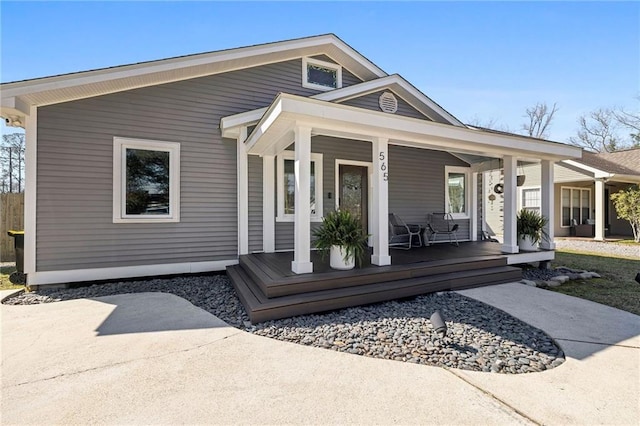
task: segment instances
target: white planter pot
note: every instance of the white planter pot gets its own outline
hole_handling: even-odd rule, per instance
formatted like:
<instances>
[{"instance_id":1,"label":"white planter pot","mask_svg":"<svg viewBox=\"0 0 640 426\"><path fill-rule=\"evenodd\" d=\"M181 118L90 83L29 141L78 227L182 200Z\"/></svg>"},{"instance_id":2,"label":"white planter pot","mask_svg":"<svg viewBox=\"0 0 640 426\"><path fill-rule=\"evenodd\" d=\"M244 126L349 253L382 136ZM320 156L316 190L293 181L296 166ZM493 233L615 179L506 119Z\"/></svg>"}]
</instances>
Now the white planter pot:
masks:
<instances>
[{"instance_id":1,"label":"white planter pot","mask_svg":"<svg viewBox=\"0 0 640 426\"><path fill-rule=\"evenodd\" d=\"M522 236L518 238L518 246L521 252L522 251L538 251L538 246L536 242L535 244L529 236L528 236Z\"/></svg>"},{"instance_id":2,"label":"white planter pot","mask_svg":"<svg viewBox=\"0 0 640 426\"><path fill-rule=\"evenodd\" d=\"M330 264L331 268L341 270L349 270L354 268L355 264L355 259L351 258L348 262L345 262L345 255L341 246L332 246L330 250Z\"/></svg>"}]
</instances>

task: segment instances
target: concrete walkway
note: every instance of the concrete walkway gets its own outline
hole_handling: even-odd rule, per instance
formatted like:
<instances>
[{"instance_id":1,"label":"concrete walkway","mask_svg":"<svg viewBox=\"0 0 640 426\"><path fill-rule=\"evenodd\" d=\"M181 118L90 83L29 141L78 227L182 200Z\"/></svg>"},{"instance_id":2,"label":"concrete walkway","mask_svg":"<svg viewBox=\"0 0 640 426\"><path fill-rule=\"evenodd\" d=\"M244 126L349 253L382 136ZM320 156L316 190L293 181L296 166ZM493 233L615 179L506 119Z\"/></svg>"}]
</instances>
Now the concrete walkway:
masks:
<instances>
[{"instance_id":1,"label":"concrete walkway","mask_svg":"<svg viewBox=\"0 0 640 426\"><path fill-rule=\"evenodd\" d=\"M230 327L210 314L173 295L154 293L114 296L30 306L2 306L2 399L0 424L82 423L139 424L205 423L210 424L325 424L348 423L387 424L461 424L576 423L638 424L640 420L639 396L640 360L640 317L618 310L515 283L461 292L496 306L547 331L558 340L568 357L567 362L555 369L541 373L510 375L467 372L368 358L282 342L252 335Z\"/></svg>"}]
</instances>

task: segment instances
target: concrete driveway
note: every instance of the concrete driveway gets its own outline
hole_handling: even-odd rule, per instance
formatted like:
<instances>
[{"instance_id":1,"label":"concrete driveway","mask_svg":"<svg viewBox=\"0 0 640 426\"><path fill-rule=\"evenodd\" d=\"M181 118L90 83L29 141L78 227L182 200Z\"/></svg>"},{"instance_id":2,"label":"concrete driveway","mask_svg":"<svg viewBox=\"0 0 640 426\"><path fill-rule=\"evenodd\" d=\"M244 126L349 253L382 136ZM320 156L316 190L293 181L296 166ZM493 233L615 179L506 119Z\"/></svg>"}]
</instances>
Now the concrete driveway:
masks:
<instances>
[{"instance_id":1,"label":"concrete driveway","mask_svg":"<svg viewBox=\"0 0 640 426\"><path fill-rule=\"evenodd\" d=\"M277 341L241 332L176 296L156 293L115 296L31 306L1 306L2 331L2 424L82 423L141 424L282 424L334 424L338 423L399 424L513 424L522 423L569 424L637 424L640 420L640 317L596 304L515 283L460 292L494 305L548 332L564 348L568 362L550 371L521 375L504 375L453 370L368 358Z\"/></svg>"}]
</instances>

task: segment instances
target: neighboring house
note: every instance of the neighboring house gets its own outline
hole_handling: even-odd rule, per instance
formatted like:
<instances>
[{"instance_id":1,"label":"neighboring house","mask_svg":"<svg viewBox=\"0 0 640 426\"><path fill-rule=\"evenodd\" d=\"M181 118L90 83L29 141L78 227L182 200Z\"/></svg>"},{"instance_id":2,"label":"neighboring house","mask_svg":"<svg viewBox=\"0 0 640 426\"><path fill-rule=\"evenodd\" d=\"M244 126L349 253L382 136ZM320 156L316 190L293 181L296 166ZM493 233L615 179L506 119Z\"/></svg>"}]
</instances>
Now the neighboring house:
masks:
<instances>
[{"instance_id":1,"label":"neighboring house","mask_svg":"<svg viewBox=\"0 0 640 426\"><path fill-rule=\"evenodd\" d=\"M362 213L373 248L372 265L389 265L388 212L396 212L409 222L424 222L426 213L457 208L453 213L460 226L458 239L476 241L480 234L479 165L498 158L505 166L505 216L503 253L518 253L515 231L517 161L533 162L542 171L541 210L553 215L553 163L581 156L579 149L558 143L483 131L466 126L400 76L388 74L332 34L3 84L1 113L9 124L26 128L25 269L30 285L129 277L213 271L238 263L239 255L255 252L294 251L291 269L297 274L312 272L310 231L343 197ZM340 197L354 180L364 190ZM536 260L552 259L554 251L545 251Z\"/></svg>"},{"instance_id":2,"label":"neighboring house","mask_svg":"<svg viewBox=\"0 0 640 426\"><path fill-rule=\"evenodd\" d=\"M554 232L555 236L567 236L590 237L601 240L608 236L634 236L631 227L627 220L618 219L616 211L609 196L634 184L640 184L640 148L607 153L595 153L584 151L581 159L564 160L555 164L554 170L555 194L554 199L555 209ZM525 208L540 211L541 176L539 166L526 164L519 167L519 172L525 176L525 183L518 188L518 209ZM485 189L484 202L487 213L485 225L488 229L500 229L502 214L501 198L494 195L494 204L489 198L493 191L491 185L487 185ZM499 182L502 173L498 170L485 172L485 180Z\"/></svg>"}]
</instances>

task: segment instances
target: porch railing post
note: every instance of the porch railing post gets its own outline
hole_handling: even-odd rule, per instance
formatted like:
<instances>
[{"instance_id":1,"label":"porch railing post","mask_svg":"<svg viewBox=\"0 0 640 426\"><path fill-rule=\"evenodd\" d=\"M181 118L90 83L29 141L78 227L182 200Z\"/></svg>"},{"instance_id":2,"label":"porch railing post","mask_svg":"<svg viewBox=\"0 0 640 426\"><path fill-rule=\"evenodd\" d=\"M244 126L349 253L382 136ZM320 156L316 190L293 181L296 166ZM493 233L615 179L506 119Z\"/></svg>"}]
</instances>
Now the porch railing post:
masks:
<instances>
[{"instance_id":1,"label":"porch railing post","mask_svg":"<svg viewBox=\"0 0 640 426\"><path fill-rule=\"evenodd\" d=\"M373 238L373 254L371 260L371 264L382 266L391 264L391 256L389 256L388 239L388 191L389 169L388 138L375 138L372 140L373 176L373 210L372 214L373 224L372 228Z\"/></svg>"},{"instance_id":2,"label":"porch railing post","mask_svg":"<svg viewBox=\"0 0 640 426\"><path fill-rule=\"evenodd\" d=\"M517 179L517 159L512 156L504 156L504 187L503 232L504 239L502 247L502 251L506 253L518 253L516 220L517 210L517 187L516 183Z\"/></svg>"},{"instance_id":3,"label":"porch railing post","mask_svg":"<svg viewBox=\"0 0 640 426\"><path fill-rule=\"evenodd\" d=\"M311 214L310 201L310 175L311 153L311 127L296 126L294 130L295 134L295 161L294 165L295 187L294 239L294 259L292 262L292 272L299 274L313 272L313 265L310 259L310 218Z\"/></svg>"}]
</instances>

